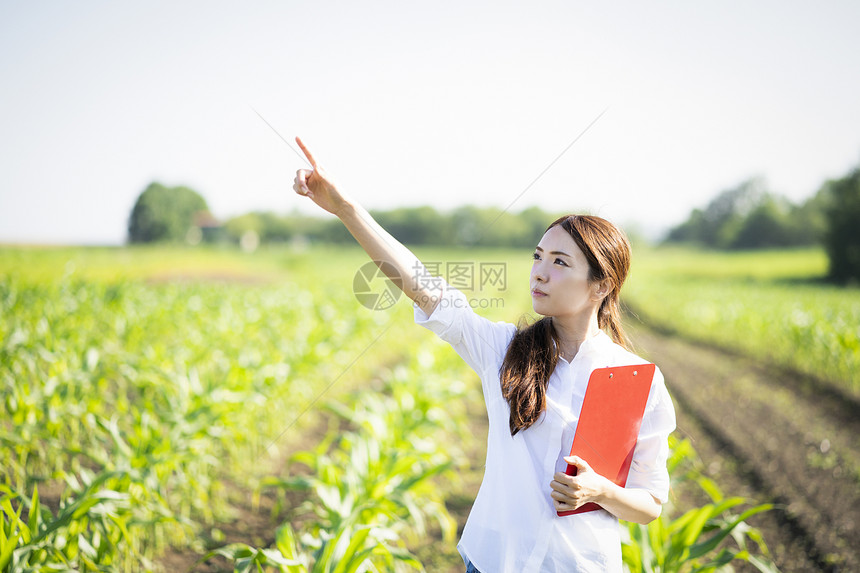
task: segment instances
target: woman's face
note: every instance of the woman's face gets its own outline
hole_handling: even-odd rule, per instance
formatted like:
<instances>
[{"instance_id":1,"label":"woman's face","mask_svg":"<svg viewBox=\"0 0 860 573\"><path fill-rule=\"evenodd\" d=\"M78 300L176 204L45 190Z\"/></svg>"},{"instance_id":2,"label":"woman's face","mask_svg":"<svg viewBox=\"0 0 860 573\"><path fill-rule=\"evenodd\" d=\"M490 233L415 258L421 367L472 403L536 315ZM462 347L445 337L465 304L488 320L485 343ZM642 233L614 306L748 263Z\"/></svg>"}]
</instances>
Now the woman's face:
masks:
<instances>
[{"instance_id":1,"label":"woman's face","mask_svg":"<svg viewBox=\"0 0 860 573\"><path fill-rule=\"evenodd\" d=\"M558 317L575 316L583 313L590 314L599 306L600 298L596 296L598 284L589 282L589 266L586 258L573 239L561 226L557 225L546 232L535 249L534 260L530 275L530 284L534 311L542 315Z\"/></svg>"}]
</instances>

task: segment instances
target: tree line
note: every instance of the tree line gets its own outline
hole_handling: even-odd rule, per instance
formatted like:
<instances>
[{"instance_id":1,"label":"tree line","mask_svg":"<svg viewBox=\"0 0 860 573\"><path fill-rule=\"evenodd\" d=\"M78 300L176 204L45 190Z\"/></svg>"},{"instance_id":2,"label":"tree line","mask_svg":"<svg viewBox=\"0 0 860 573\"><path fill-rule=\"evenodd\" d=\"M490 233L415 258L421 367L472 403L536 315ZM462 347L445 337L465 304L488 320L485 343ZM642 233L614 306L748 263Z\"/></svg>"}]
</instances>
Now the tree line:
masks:
<instances>
[{"instance_id":1,"label":"tree line","mask_svg":"<svg viewBox=\"0 0 860 573\"><path fill-rule=\"evenodd\" d=\"M670 230L665 241L669 243L689 243L708 248L726 250L777 248L823 245L829 257L829 276L839 282L860 281L860 166L840 178L827 180L812 197L798 204L768 190L763 179L753 178L720 193L703 208L694 209L686 221Z\"/></svg>"},{"instance_id":2,"label":"tree line","mask_svg":"<svg viewBox=\"0 0 860 573\"><path fill-rule=\"evenodd\" d=\"M831 277L839 281L860 281L860 170L859 166L840 178L826 181L811 198L797 204L769 190L763 178L752 178L721 192L704 207L694 209L686 220L668 232L665 242L693 244L705 248L732 250L794 247L823 245L829 256ZM129 242L230 242L248 245L282 242L353 243L352 238L339 220L297 213L250 212L219 223L211 214L204 198L198 193L186 187L166 187L156 182L143 191L134 206L128 222ZM481 207L468 205L444 212L429 206L421 206L371 211L378 222L402 243L418 245L532 248L549 223L562 214L548 212L536 206L512 213L495 207Z\"/></svg>"},{"instance_id":3,"label":"tree line","mask_svg":"<svg viewBox=\"0 0 860 573\"><path fill-rule=\"evenodd\" d=\"M827 208L829 192L825 187L803 203L795 204L781 196L768 190L765 181L759 177L744 181L735 187L722 191L703 208L695 208L686 220L669 231L665 241L671 243L691 243L714 249L735 250L808 246L822 243L827 230Z\"/></svg>"},{"instance_id":4,"label":"tree line","mask_svg":"<svg viewBox=\"0 0 860 573\"><path fill-rule=\"evenodd\" d=\"M128 225L129 243L165 242L170 243L239 242L250 234L260 243L281 243L297 241L320 243L351 244L354 240L339 220L332 217L307 216L296 211L285 214L263 211L246 213L221 222L215 221L204 198L198 193L186 187L169 187L153 182L140 194L132 210ZM389 232L404 244L421 245L495 247L532 247L551 221L561 215L533 207L517 212L510 212L494 207L479 207L470 205L443 212L429 206L404 207L387 210L371 210L372 215Z\"/></svg>"},{"instance_id":5,"label":"tree line","mask_svg":"<svg viewBox=\"0 0 860 573\"><path fill-rule=\"evenodd\" d=\"M404 244L419 245L493 247L519 247L532 248L551 221L562 213L551 213L534 206L517 212L504 211L496 207L482 207L467 205L448 211L440 211L430 206L404 207L386 210L370 210L373 217L393 236ZM286 242L298 239L315 242L352 244L354 240L338 219L311 217L295 212L284 215L267 212L252 212L226 221L224 225L229 236L237 238L249 232L257 233L261 242Z\"/></svg>"}]
</instances>

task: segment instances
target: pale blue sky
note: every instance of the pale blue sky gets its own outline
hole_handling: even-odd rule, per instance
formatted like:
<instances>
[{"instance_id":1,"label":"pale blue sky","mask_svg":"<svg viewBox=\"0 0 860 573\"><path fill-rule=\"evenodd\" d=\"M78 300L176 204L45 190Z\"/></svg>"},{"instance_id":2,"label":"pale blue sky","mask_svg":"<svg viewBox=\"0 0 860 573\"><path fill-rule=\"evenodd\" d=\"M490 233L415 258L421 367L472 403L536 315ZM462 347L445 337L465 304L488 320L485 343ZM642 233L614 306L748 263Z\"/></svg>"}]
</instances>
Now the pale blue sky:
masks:
<instances>
[{"instance_id":1,"label":"pale blue sky","mask_svg":"<svg viewBox=\"0 0 860 573\"><path fill-rule=\"evenodd\" d=\"M811 195L825 178L841 176L860 161L860 9L858 2L488 2L135 2L4 2L0 4L0 242L96 243L119 244L125 240L127 217L137 195L153 179L168 185L187 184L202 193L220 219L255 209L283 211L311 206L291 191L292 176L302 163L253 112L252 105L288 139L299 133L341 185L370 208L428 204L444 209L465 203L506 207L596 115L609 110L512 209L590 210L624 224L634 221L653 232L676 223L720 191L754 175L766 176L772 189L798 201Z\"/></svg>"}]
</instances>

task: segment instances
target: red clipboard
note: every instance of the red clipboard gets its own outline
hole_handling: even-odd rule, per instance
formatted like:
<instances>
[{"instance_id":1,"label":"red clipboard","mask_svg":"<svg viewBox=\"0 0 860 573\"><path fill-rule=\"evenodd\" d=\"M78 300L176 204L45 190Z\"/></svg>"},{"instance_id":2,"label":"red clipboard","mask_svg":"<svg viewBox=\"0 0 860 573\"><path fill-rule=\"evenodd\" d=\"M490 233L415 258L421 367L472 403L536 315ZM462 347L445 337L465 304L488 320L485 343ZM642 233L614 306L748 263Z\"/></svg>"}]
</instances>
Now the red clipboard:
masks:
<instances>
[{"instance_id":1,"label":"red clipboard","mask_svg":"<svg viewBox=\"0 0 860 573\"><path fill-rule=\"evenodd\" d=\"M620 486L625 487L640 428L656 367L653 363L637 365L594 369L589 379L570 454L578 456L587 462L593 470ZM601 509L597 503L588 503L574 510L556 512L559 517ZM576 475L577 468L568 464L567 475Z\"/></svg>"}]
</instances>

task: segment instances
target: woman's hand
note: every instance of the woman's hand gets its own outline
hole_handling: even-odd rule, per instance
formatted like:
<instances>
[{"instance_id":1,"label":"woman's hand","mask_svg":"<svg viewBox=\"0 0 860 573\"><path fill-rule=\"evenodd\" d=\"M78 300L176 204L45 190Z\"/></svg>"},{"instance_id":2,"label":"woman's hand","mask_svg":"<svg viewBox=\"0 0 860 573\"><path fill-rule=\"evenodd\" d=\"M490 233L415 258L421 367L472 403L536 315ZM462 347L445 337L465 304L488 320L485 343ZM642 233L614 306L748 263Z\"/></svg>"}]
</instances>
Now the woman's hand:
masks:
<instances>
[{"instance_id":1,"label":"woman's hand","mask_svg":"<svg viewBox=\"0 0 860 573\"><path fill-rule=\"evenodd\" d=\"M561 472L556 473L550 485L552 489L551 496L557 511L568 511L576 509L587 503L592 502L600 504L611 486L615 485L606 478L597 473L583 460L577 456L565 457L565 461L577 468L577 473L574 477Z\"/></svg>"},{"instance_id":2,"label":"woman's hand","mask_svg":"<svg viewBox=\"0 0 860 573\"><path fill-rule=\"evenodd\" d=\"M565 473L557 472L551 485L552 490L551 494L557 511L568 511L576 509L589 502L594 502L620 519L637 523L646 524L660 516L662 508L662 502L645 489L630 489L619 486L596 472L583 460L576 456L563 458L570 464L577 467L577 476L569 476Z\"/></svg>"},{"instance_id":3,"label":"woman's hand","mask_svg":"<svg viewBox=\"0 0 860 573\"><path fill-rule=\"evenodd\" d=\"M297 136L295 140L311 164L313 170L298 169L294 183L293 188L297 194L305 196L309 198L320 207L329 212L336 215L348 204L347 198L337 190L334 184L325 172L317 163L310 152L303 143Z\"/></svg>"},{"instance_id":4,"label":"woman's hand","mask_svg":"<svg viewBox=\"0 0 860 573\"><path fill-rule=\"evenodd\" d=\"M426 315L431 315L440 299L441 290L432 277L420 260L407 248L380 226L360 204L339 191L299 138L295 140L309 161L313 169L309 170L302 169L297 171L293 188L297 194L309 197L312 201L327 211L337 216L369 256L390 279L402 289L405 294L417 304Z\"/></svg>"}]
</instances>

